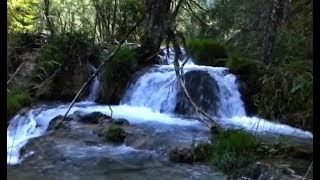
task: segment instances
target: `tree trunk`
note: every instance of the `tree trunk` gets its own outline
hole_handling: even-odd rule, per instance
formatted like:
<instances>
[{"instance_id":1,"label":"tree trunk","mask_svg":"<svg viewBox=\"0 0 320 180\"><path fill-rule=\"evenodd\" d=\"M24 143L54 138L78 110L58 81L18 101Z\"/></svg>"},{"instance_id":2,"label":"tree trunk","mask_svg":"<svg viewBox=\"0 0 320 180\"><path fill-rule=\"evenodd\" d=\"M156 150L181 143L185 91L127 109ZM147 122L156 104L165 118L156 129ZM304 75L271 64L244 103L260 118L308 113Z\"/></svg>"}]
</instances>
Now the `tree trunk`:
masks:
<instances>
[{"instance_id":1,"label":"tree trunk","mask_svg":"<svg viewBox=\"0 0 320 180\"><path fill-rule=\"evenodd\" d=\"M147 0L145 1L146 15L146 20L144 34L142 41L140 50L141 50L140 55L143 61L144 60L149 59L147 63L146 61L145 63L150 64L154 64L156 59L154 58L149 58L150 57L158 52L165 35L169 24L170 12L170 8L171 0Z\"/></svg>"},{"instance_id":2,"label":"tree trunk","mask_svg":"<svg viewBox=\"0 0 320 180\"><path fill-rule=\"evenodd\" d=\"M286 14L286 7L290 1L291 0L263 0L261 16L260 27L262 30L260 41L261 46L260 47L260 52L261 60L266 63L269 63L270 58L276 38L277 32L278 27L280 27L284 17Z\"/></svg>"},{"instance_id":3,"label":"tree trunk","mask_svg":"<svg viewBox=\"0 0 320 180\"><path fill-rule=\"evenodd\" d=\"M50 15L50 0L44 0L44 13L46 20L47 27L51 34L52 35L54 35L55 31L54 30L53 24L50 18L51 18Z\"/></svg>"}]
</instances>

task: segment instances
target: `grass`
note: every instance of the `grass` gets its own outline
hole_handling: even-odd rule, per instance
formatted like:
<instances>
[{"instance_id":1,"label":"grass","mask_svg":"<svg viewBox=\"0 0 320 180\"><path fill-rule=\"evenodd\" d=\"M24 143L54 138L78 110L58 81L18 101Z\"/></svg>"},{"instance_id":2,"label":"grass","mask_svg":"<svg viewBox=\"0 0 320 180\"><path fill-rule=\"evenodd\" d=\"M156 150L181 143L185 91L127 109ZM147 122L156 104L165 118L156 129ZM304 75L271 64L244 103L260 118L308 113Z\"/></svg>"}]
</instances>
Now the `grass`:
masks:
<instances>
[{"instance_id":1,"label":"grass","mask_svg":"<svg viewBox=\"0 0 320 180\"><path fill-rule=\"evenodd\" d=\"M194 151L195 161L206 161L210 163L222 171L227 172L244 166L251 162L255 159L254 153L259 144L256 140L255 137L242 130L228 130L220 132L214 136L211 144L201 144L195 147Z\"/></svg>"}]
</instances>

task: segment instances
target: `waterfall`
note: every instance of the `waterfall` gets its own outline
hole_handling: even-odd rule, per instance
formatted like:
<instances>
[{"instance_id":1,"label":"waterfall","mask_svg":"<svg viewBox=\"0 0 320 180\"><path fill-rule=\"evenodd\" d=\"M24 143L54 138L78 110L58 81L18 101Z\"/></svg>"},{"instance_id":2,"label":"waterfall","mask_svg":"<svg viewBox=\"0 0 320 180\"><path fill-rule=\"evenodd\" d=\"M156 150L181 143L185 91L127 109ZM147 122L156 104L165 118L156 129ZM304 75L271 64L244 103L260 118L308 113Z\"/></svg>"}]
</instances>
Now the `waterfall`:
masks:
<instances>
[{"instance_id":1,"label":"waterfall","mask_svg":"<svg viewBox=\"0 0 320 180\"><path fill-rule=\"evenodd\" d=\"M151 68L147 71L135 82L130 85L120 104L125 104L133 106L148 107L156 111L160 112L173 113L177 103L177 87L178 85L173 65L158 65ZM222 117L245 116L244 105L237 87L235 75L229 73L227 68L218 67L198 66L199 65L186 64L184 67L184 72L195 70L207 71L213 78L217 80L220 91L219 94L219 107L217 116Z\"/></svg>"},{"instance_id":2,"label":"waterfall","mask_svg":"<svg viewBox=\"0 0 320 180\"><path fill-rule=\"evenodd\" d=\"M178 85L174 70L174 66L170 64L173 60L173 53L167 59L166 54L160 58L169 65L156 65L150 68L135 81L130 84L119 106L112 106L113 116L117 118L126 118L132 123L139 123L154 122L172 125L189 126L199 126L200 122L193 118L187 120L176 115L175 108L177 103ZM216 116L222 125L227 127L244 128L249 131L254 131L262 133L270 133L281 134L303 138L313 138L312 133L295 128L290 126L268 121L257 117L250 117L246 116L244 105L239 92L236 77L229 72L227 68L195 65L190 58L184 67L184 72L195 71L204 71L210 74L215 80L219 89L217 104L218 109L216 113L210 115ZM34 108L22 115L18 114L11 120L7 130L7 164L16 164L22 161L19 154L20 148L26 144L30 138L38 137L45 134L50 120L59 115L64 115L68 108L69 104L57 104L53 105L43 105ZM91 84L89 96L86 101L75 103L71 109L69 114L79 111L86 113L96 112L97 111L109 115L112 113L107 105L99 105L92 103L96 98L98 92L99 82L97 76ZM95 67L89 66L94 71L96 71Z\"/></svg>"},{"instance_id":3,"label":"waterfall","mask_svg":"<svg viewBox=\"0 0 320 180\"><path fill-rule=\"evenodd\" d=\"M99 84L100 86L98 76L97 77L96 75L92 81L89 91L89 94L87 98L86 97L86 101L89 101L94 102L96 99L98 94L99 88ZM98 70L95 67L89 64L90 65L88 65L92 72L94 72L91 74L93 74Z\"/></svg>"}]
</instances>

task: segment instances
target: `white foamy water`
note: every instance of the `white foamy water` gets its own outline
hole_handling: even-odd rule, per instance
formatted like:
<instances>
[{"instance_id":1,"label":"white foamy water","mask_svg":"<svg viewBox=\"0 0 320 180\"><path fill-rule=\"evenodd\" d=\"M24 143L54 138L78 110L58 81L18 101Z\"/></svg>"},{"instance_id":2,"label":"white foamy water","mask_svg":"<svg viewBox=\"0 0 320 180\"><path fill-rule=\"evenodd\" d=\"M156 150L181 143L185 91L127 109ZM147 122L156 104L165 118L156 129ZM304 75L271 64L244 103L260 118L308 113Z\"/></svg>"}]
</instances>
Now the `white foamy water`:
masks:
<instances>
[{"instance_id":1,"label":"white foamy water","mask_svg":"<svg viewBox=\"0 0 320 180\"><path fill-rule=\"evenodd\" d=\"M100 85L99 82L98 76L95 76L91 83L91 86L89 90L89 94L86 100L90 102L91 101L93 101L93 103L96 99L98 94L99 86ZM94 66L90 65L88 65L90 69L94 72L92 74L96 72L97 70Z\"/></svg>"},{"instance_id":2,"label":"white foamy water","mask_svg":"<svg viewBox=\"0 0 320 180\"><path fill-rule=\"evenodd\" d=\"M136 123L155 122L169 125L192 126L201 126L200 122L194 119L186 119L180 118L174 115L174 110L177 103L177 83L173 65L159 65L150 68L134 82L128 88L119 106L111 106L115 118L127 118L131 124ZM191 59L184 67L184 72L196 70L208 72L217 82L219 90L217 106L219 111L211 116L217 116L221 124L227 127L240 128L244 128L249 131L253 131L263 133L269 133L280 134L305 138L313 138L312 133L285 125L272 122L256 117L247 117L245 111L243 102L241 98L235 76L229 73L227 68L203 66L195 65ZM17 115L12 119L7 130L7 164L16 164L21 162L19 152L21 147L25 145L30 138L37 137L45 134L47 128L50 120L59 115L64 115L68 108L68 104L51 106L42 106L31 110L23 116ZM97 95L99 84L98 77L92 84L89 95L86 101L75 103L69 114L79 111L90 113L98 111L108 115L112 115L109 107L105 105L98 105L93 102ZM168 59L169 63L173 61L174 57L172 53ZM163 62L165 57L162 57Z\"/></svg>"},{"instance_id":3,"label":"white foamy water","mask_svg":"<svg viewBox=\"0 0 320 180\"><path fill-rule=\"evenodd\" d=\"M50 108L44 106L31 110L27 114L22 116L18 115L14 117L11 121L7 131L7 164L16 164L20 162L19 157L19 152L21 147L25 145L30 138L37 137L45 134L47 128L49 124L50 120L59 115L64 115L68 108L68 104L64 105L59 105L58 107ZM161 114L161 113L152 111L150 108L136 107L125 105L121 105L119 106L111 106L113 113L113 117L118 118L124 118L128 119L130 123L134 124L134 123L157 122L165 124L174 125L188 126L201 125L197 120L186 120L167 114ZM74 104L69 113L72 114L76 111L82 111L80 112L90 113L98 111L103 113L107 115L111 115L111 112L108 106L104 105L97 105L93 103L87 102L80 102Z\"/></svg>"}]
</instances>

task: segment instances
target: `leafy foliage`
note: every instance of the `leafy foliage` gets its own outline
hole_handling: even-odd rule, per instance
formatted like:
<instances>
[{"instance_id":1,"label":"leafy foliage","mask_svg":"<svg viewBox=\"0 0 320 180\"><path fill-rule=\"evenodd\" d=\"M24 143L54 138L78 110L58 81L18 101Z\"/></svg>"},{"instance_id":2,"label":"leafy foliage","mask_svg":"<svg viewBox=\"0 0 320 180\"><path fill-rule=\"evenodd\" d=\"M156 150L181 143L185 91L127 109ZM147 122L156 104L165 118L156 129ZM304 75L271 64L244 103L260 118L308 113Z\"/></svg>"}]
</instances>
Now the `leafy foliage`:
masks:
<instances>
[{"instance_id":1,"label":"leafy foliage","mask_svg":"<svg viewBox=\"0 0 320 180\"><path fill-rule=\"evenodd\" d=\"M37 18L38 14L37 8L38 2L38 0L9 0L7 1L8 13L8 29L9 33L16 32L22 32L20 33L30 32L34 31L36 29L35 24L35 19Z\"/></svg>"}]
</instances>

